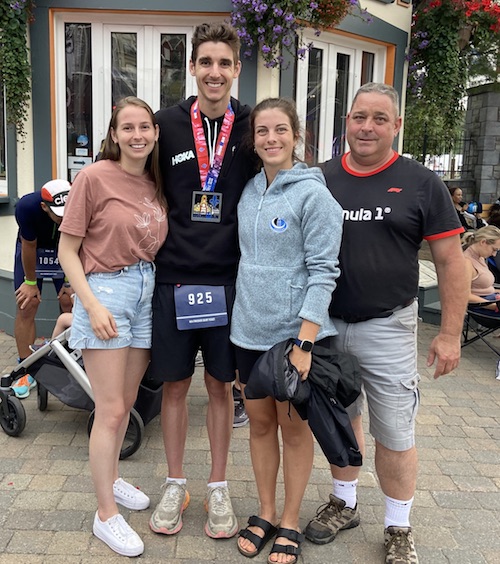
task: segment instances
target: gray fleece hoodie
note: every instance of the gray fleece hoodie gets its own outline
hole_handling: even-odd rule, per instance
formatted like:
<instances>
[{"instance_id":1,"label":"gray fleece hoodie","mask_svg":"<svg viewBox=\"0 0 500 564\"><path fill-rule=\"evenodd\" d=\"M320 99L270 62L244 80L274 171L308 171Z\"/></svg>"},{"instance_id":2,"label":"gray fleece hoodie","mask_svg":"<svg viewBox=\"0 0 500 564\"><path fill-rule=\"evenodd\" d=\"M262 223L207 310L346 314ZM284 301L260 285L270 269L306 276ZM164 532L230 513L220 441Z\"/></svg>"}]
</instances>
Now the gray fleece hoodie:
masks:
<instances>
[{"instance_id":1,"label":"gray fleece hoodie","mask_svg":"<svg viewBox=\"0 0 500 564\"><path fill-rule=\"evenodd\" d=\"M303 318L321 326L316 340L338 334L328 314L328 309L339 273L338 258L342 233L342 210L327 188L320 168L308 168L304 163L297 163L292 169L280 171L269 187L263 170L247 183L238 205L239 240L241 252L236 285L236 294L231 323L231 341L238 346L250 350L267 350L275 344L286 339L297 337Z\"/></svg>"}]
</instances>

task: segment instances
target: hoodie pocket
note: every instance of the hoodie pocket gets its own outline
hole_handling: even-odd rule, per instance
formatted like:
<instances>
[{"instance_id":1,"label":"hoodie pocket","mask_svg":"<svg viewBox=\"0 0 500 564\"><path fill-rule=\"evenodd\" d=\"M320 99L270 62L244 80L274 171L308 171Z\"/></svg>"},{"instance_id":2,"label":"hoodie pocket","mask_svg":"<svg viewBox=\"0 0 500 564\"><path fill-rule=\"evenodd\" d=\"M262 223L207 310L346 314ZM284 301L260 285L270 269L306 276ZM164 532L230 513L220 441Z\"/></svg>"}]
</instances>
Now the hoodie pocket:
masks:
<instances>
[{"instance_id":1,"label":"hoodie pocket","mask_svg":"<svg viewBox=\"0 0 500 564\"><path fill-rule=\"evenodd\" d=\"M298 317L304 301L304 285L301 285L293 281L289 281L289 320L293 320L292 321Z\"/></svg>"}]
</instances>

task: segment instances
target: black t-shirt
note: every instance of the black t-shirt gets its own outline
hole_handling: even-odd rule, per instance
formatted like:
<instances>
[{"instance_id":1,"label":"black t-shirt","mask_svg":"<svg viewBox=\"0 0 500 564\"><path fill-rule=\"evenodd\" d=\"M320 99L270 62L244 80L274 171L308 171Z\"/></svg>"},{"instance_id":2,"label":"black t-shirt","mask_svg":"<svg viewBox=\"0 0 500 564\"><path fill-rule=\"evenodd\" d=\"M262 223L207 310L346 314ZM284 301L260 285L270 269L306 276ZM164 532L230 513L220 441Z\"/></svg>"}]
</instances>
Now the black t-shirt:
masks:
<instances>
[{"instance_id":1,"label":"black t-shirt","mask_svg":"<svg viewBox=\"0 0 500 564\"><path fill-rule=\"evenodd\" d=\"M235 119L215 190L221 194L221 223L192 221L193 191L201 190L200 173L191 124L190 109L196 98L192 97L178 105L159 111L156 115L160 130L159 150L163 184L169 210L169 233L166 241L158 253L155 260L157 267L156 281L160 283L231 285L235 282L239 253L236 208L245 184L256 172L253 151L243 143L249 128L250 108L240 104L236 99L230 99L235 115ZM218 134L213 127L216 120L211 120L211 136Z\"/></svg>"},{"instance_id":2,"label":"black t-shirt","mask_svg":"<svg viewBox=\"0 0 500 564\"><path fill-rule=\"evenodd\" d=\"M343 208L344 228L340 257L341 274L338 280L330 310L332 316L346 316L373 317L406 303L417 295L419 274L418 255L422 239L431 240L458 234L462 231L447 188L435 174L417 162L395 154L390 162L371 174L361 174L349 169L346 164L346 157L334 159L324 164L324 172L329 189Z\"/></svg>"}]
</instances>

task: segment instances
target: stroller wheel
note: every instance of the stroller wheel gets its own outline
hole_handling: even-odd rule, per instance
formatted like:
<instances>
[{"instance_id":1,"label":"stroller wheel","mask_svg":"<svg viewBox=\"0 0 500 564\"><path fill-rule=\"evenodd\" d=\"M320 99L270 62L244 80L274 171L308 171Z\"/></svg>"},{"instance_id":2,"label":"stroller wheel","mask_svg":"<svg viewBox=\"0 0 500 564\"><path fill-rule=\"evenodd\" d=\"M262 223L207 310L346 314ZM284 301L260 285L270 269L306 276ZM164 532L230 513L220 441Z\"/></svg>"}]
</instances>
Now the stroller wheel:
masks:
<instances>
[{"instance_id":1,"label":"stroller wheel","mask_svg":"<svg viewBox=\"0 0 500 564\"><path fill-rule=\"evenodd\" d=\"M120 455L120 460L127 458L133 454L139 449L144 433L144 425L143 420L139 413L133 408L130 413L130 418L129 423L121 450ZM93 410L89 416L87 430L88 428L89 437L94 423L95 410Z\"/></svg>"},{"instance_id":2,"label":"stroller wheel","mask_svg":"<svg viewBox=\"0 0 500 564\"><path fill-rule=\"evenodd\" d=\"M48 399L48 392L46 388L38 382L37 389L37 404L39 411L44 411L47 409Z\"/></svg>"},{"instance_id":3,"label":"stroller wheel","mask_svg":"<svg viewBox=\"0 0 500 564\"><path fill-rule=\"evenodd\" d=\"M1 402L6 404L0 406L0 425L5 433L10 436L18 436L24 429L26 422L26 412L20 400L14 396L9 395Z\"/></svg>"}]
</instances>

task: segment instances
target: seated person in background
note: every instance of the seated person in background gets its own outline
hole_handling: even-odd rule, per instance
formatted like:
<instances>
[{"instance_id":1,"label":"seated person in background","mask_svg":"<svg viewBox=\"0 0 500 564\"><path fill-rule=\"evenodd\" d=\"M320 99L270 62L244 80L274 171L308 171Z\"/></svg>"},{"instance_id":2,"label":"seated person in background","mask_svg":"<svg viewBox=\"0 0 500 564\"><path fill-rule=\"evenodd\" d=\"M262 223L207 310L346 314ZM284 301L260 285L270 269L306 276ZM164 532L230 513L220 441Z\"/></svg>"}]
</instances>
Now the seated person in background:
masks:
<instances>
[{"instance_id":1,"label":"seated person in background","mask_svg":"<svg viewBox=\"0 0 500 564\"><path fill-rule=\"evenodd\" d=\"M469 298L469 303L474 304L482 304L500 299L500 293L497 293L494 287L494 276L487 265L487 259L491 256L495 256L500 249L500 229L491 225L479 229L474 232L469 232L463 235L462 246L464 250L464 254L467 274L470 278L471 284L471 292ZM499 314L499 310L496 302L489 305L481 306L480 311L492 315Z\"/></svg>"},{"instance_id":2,"label":"seated person in background","mask_svg":"<svg viewBox=\"0 0 500 564\"><path fill-rule=\"evenodd\" d=\"M483 207L481 202L473 201L470 201L464 213L466 220L469 220L473 228L476 229L487 226L488 224L481 216L483 212Z\"/></svg>"},{"instance_id":3,"label":"seated person in background","mask_svg":"<svg viewBox=\"0 0 500 564\"><path fill-rule=\"evenodd\" d=\"M458 215L460 221L462 226L466 231L471 229L471 225L468 223L464 214L464 210L466 209L467 205L463 200L463 194L461 188L457 187L453 187L449 189L452 200Z\"/></svg>"},{"instance_id":4,"label":"seated person in background","mask_svg":"<svg viewBox=\"0 0 500 564\"><path fill-rule=\"evenodd\" d=\"M486 222L490 225L493 225L500 228L500 200L496 200L491 206L489 210L488 221Z\"/></svg>"}]
</instances>

